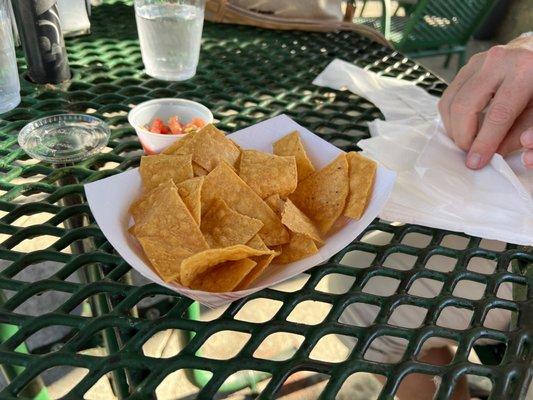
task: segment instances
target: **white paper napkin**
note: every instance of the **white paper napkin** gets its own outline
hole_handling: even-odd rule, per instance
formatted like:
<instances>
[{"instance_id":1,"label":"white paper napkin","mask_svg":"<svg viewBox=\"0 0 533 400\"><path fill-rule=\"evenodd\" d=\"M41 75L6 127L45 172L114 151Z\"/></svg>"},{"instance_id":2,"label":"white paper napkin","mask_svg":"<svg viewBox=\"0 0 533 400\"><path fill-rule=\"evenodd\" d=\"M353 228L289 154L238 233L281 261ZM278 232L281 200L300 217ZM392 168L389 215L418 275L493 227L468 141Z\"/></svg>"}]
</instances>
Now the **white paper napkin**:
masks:
<instances>
[{"instance_id":1,"label":"white paper napkin","mask_svg":"<svg viewBox=\"0 0 533 400\"><path fill-rule=\"evenodd\" d=\"M438 115L438 99L412 83L378 75L338 59L332 62L313 80L314 84L340 90L347 89L371 101L381 110L387 121L377 120L368 123L372 138L360 141L359 145L365 153L385 166L398 172L398 177L392 195L379 216L383 219L440 228L523 245L533 245L533 171L527 169L520 163L520 154L513 154L505 159L496 154L488 166L479 171L472 171L465 166L465 152L458 148L446 135Z\"/></svg>"}]
</instances>

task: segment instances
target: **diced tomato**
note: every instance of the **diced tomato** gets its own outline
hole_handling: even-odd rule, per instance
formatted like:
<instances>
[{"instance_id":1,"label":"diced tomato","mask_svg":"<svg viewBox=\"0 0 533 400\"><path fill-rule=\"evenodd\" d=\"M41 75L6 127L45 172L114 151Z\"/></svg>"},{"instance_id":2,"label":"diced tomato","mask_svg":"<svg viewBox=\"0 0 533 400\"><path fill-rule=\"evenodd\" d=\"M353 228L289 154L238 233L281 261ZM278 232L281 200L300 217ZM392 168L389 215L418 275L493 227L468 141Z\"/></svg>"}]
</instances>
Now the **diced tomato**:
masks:
<instances>
[{"instance_id":1,"label":"diced tomato","mask_svg":"<svg viewBox=\"0 0 533 400\"><path fill-rule=\"evenodd\" d=\"M174 134L182 134L183 132L183 128L179 121L177 116L172 116L168 121L168 125L171 133Z\"/></svg>"},{"instance_id":2,"label":"diced tomato","mask_svg":"<svg viewBox=\"0 0 533 400\"><path fill-rule=\"evenodd\" d=\"M205 121L201 118L193 118L188 124L182 125L179 120L178 116L174 116L168 119L168 126L159 118L155 118L152 122L149 127L149 131L153 133L164 134L186 134L199 129L206 125Z\"/></svg>"},{"instance_id":3,"label":"diced tomato","mask_svg":"<svg viewBox=\"0 0 533 400\"><path fill-rule=\"evenodd\" d=\"M196 117L191 120L190 124L194 125L198 128L201 128L205 126L206 124L204 120L202 118Z\"/></svg>"},{"instance_id":4,"label":"diced tomato","mask_svg":"<svg viewBox=\"0 0 533 400\"><path fill-rule=\"evenodd\" d=\"M162 120L159 118L155 118L152 122L149 128L149 131L153 133L159 133L159 134L163 133L164 128L164 124Z\"/></svg>"}]
</instances>

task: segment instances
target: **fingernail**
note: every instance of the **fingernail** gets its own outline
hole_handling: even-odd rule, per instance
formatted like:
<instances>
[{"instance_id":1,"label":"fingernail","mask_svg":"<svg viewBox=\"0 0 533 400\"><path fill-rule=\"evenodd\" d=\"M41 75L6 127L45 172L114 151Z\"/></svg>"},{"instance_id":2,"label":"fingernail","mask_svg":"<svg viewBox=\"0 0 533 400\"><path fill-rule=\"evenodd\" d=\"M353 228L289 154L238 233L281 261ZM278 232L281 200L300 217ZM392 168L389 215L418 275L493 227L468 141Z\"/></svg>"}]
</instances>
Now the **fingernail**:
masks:
<instances>
[{"instance_id":1,"label":"fingernail","mask_svg":"<svg viewBox=\"0 0 533 400\"><path fill-rule=\"evenodd\" d=\"M533 151L529 150L530 151L524 151L521 156L522 162L525 166L530 168L533 167Z\"/></svg>"},{"instance_id":2,"label":"fingernail","mask_svg":"<svg viewBox=\"0 0 533 400\"><path fill-rule=\"evenodd\" d=\"M478 153L469 153L467 157L466 164L468 168L473 169L477 169L481 166L482 156Z\"/></svg>"},{"instance_id":3,"label":"fingernail","mask_svg":"<svg viewBox=\"0 0 533 400\"><path fill-rule=\"evenodd\" d=\"M521 142L523 146L528 147L533 147L533 129L529 129L522 133L521 138Z\"/></svg>"}]
</instances>

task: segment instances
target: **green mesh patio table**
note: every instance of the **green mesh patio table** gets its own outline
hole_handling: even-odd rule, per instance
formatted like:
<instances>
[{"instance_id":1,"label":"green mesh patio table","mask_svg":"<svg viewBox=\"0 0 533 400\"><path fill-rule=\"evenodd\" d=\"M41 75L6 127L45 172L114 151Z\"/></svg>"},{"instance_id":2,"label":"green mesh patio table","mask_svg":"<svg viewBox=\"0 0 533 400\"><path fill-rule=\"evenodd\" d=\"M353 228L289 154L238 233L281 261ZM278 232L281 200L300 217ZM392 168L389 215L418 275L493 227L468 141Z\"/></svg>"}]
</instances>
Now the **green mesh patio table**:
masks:
<instances>
[{"instance_id":1,"label":"green mesh patio table","mask_svg":"<svg viewBox=\"0 0 533 400\"><path fill-rule=\"evenodd\" d=\"M144 75L132 4L109 1L93 9L91 35L66 40L73 80L60 86L34 85L24 79L25 62L19 53L23 100L16 109L0 116L0 363L8 384L0 390L0 399L49 397L39 376L49 369L60 366L82 368L87 372L66 397L80 399L103 375L109 376L117 398L153 399L156 387L173 371L188 370L199 389L198 398L209 399L264 380L259 398L274 398L288 378L299 371L310 371L323 377L322 399L333 398L350 375L367 371L387 378L379 399L392 399L404 377L415 372L442 377L436 398L449 398L458 379L466 374L487 377L493 385L489 399L518 399L524 396L531 377L533 326L533 251L516 246L494 243L483 239L422 226L393 224L376 219L362 235L323 266L312 268L305 283L295 292L270 288L235 302L213 321L200 321L196 303L156 284L132 285L130 267L117 255L94 222L84 196L82 185L138 166L142 149L126 117L132 105L158 97L183 97L203 103L211 109L222 130L233 131L283 113L344 150L358 150L357 141L368 136L367 122L383 116L373 104L351 93L312 86L312 79L334 58L340 58L385 75L415 82L431 93L439 96L446 86L438 77L396 52L353 33L278 32L239 26L205 24L199 73L186 82L164 82ZM75 165L54 166L31 159L17 145L17 132L32 119L58 113L89 113L106 120L113 130L107 150ZM172 328L188 332L187 343L178 355L164 359L144 355L142 345L157 332ZM304 336L303 342L287 360L254 358L254 351L270 334L284 332ZM223 360L206 357L199 350L210 337L221 331L242 332L250 337L235 356ZM346 360L335 363L313 359L309 355L322 337L333 334L351 336L358 341ZM373 339L385 335L401 338L409 342L404 355L396 364L387 364L365 359L365 350ZM423 342L433 336L448 338L458 346L453 362L442 367L417 361ZM380 307L374 323L366 328L339 323L339 316L352 303L366 303ZM257 298L281 302L281 306L268 322L256 323L234 317ZM315 326L291 321L288 317L298 304L311 301L329 305L329 313ZM414 329L387 324L392 312L402 305L414 305L428 310L421 326ZM448 306L470 310L472 317L467 329L459 330L438 326L438 315ZM30 350L26 343L32 335L58 325L68 331L61 341ZM24 304L50 291L64 295L50 311L37 315L24 312ZM376 275L398 280L398 288L389 296L371 295L362 289ZM410 288L420 277L442 282L442 291L434 298L411 296ZM508 332L485 327L485 318L494 309L505 309L513 316ZM473 300L454 296L454 289L465 280L486 286L483 298ZM329 274L349 278L354 283L343 293L326 292L319 284ZM468 353L480 338L493 340L483 364L469 362ZM398 252L414 259L412 269L403 270L385 266L387 257ZM373 256L370 265L350 266L343 264L344 255L355 252ZM495 270L488 274L469 268L474 257L492 261ZM434 257L452 259L452 270L445 272L427 267ZM373 244L363 239L366 234L379 231L391 238L387 243ZM504 284L513 284L514 298L498 298L498 288ZM143 301L155 297L164 299L148 311L142 308ZM425 237L425 246L413 246L412 236ZM82 353L96 346L106 348L105 354ZM452 247L448 240L457 236L465 245ZM256 371L232 381L239 371ZM28 274L41 266L39 274Z\"/></svg>"}]
</instances>

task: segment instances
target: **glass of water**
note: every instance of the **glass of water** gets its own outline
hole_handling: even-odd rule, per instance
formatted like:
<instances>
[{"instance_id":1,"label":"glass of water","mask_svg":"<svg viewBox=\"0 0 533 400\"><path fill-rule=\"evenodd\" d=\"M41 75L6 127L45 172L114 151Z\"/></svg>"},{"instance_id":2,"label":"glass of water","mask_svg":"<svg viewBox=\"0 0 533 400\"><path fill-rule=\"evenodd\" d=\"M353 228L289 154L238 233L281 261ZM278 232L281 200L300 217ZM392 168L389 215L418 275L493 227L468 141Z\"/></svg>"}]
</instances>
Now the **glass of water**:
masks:
<instances>
[{"instance_id":1,"label":"glass of water","mask_svg":"<svg viewBox=\"0 0 533 400\"><path fill-rule=\"evenodd\" d=\"M8 111L16 107L20 102L20 87L19 78L16 60L11 21L10 0L0 0L0 114Z\"/></svg>"},{"instance_id":2,"label":"glass of water","mask_svg":"<svg viewBox=\"0 0 533 400\"><path fill-rule=\"evenodd\" d=\"M135 0L135 12L143 62L147 74L158 79L174 81L180 81L188 79L195 75L199 57L204 16L205 0Z\"/></svg>"}]
</instances>

